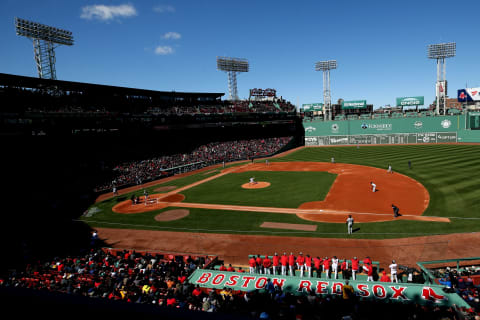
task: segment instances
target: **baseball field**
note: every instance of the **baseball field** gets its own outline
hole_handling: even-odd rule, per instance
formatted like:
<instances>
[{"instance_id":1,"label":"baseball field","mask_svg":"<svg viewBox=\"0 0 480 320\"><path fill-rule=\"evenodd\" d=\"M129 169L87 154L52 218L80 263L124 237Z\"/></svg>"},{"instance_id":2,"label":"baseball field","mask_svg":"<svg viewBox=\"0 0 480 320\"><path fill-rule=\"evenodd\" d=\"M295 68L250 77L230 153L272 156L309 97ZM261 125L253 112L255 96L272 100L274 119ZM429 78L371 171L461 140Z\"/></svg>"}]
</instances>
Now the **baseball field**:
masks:
<instances>
[{"instance_id":1,"label":"baseball field","mask_svg":"<svg viewBox=\"0 0 480 320\"><path fill-rule=\"evenodd\" d=\"M148 249L167 249L179 252L207 252L234 256L230 248L251 247L243 250L254 254L258 250L302 250L302 244L312 252L324 248L362 248L366 252L383 247L394 257L394 251L417 260L431 258L443 250L442 258L446 258L446 251L452 251L465 256L465 252L453 247L456 243L452 237L475 236L480 227L480 145L440 144L434 145L361 146L357 147L314 147L300 148L269 159L269 165L263 160L239 163L222 168L218 166L124 190L117 196L110 193L100 196L81 219L97 230L111 246ZM354 234L348 236L345 221L350 213L355 219ZM400 208L401 217L393 218L392 203ZM132 195L138 196L141 203L133 205L131 199ZM211 244L224 241L221 250ZM371 181L377 185L377 192L372 192ZM388 164L392 166L394 173L387 173ZM149 196L146 204L144 197L145 189ZM255 184L249 184L250 178L254 178ZM469 243L463 243L463 247L468 247Z\"/></svg>"}]
</instances>

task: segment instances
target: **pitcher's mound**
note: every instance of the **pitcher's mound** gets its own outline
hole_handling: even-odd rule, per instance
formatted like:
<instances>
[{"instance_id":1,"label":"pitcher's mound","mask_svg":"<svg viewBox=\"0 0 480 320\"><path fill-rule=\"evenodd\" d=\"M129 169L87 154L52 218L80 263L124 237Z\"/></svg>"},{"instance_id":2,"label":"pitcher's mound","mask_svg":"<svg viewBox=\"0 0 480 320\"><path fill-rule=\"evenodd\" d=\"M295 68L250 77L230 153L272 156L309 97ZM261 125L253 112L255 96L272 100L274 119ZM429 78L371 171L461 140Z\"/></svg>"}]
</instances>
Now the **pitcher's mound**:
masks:
<instances>
[{"instance_id":1,"label":"pitcher's mound","mask_svg":"<svg viewBox=\"0 0 480 320\"><path fill-rule=\"evenodd\" d=\"M175 210L171 210L165 211L155 216L155 220L158 221L172 221L180 219L185 217L189 215L189 210L183 209L173 209Z\"/></svg>"},{"instance_id":2,"label":"pitcher's mound","mask_svg":"<svg viewBox=\"0 0 480 320\"><path fill-rule=\"evenodd\" d=\"M242 185L242 188L247 189L257 189L269 187L271 184L268 182L258 182L256 183L246 183Z\"/></svg>"}]
</instances>

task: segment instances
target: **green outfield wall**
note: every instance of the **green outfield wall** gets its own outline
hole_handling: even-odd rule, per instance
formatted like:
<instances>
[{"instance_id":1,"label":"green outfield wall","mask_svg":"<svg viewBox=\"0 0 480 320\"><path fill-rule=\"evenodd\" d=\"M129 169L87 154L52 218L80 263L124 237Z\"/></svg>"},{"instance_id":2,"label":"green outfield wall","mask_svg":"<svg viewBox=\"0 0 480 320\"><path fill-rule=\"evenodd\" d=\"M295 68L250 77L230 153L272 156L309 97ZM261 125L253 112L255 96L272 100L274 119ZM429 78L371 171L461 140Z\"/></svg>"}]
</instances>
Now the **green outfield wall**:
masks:
<instances>
[{"instance_id":1,"label":"green outfield wall","mask_svg":"<svg viewBox=\"0 0 480 320\"><path fill-rule=\"evenodd\" d=\"M438 116L376 119L331 121L315 120L303 122L305 133L305 146L326 145L346 145L369 144L404 144L427 143L468 142L480 142L480 113L471 113L466 115Z\"/></svg>"}]
</instances>

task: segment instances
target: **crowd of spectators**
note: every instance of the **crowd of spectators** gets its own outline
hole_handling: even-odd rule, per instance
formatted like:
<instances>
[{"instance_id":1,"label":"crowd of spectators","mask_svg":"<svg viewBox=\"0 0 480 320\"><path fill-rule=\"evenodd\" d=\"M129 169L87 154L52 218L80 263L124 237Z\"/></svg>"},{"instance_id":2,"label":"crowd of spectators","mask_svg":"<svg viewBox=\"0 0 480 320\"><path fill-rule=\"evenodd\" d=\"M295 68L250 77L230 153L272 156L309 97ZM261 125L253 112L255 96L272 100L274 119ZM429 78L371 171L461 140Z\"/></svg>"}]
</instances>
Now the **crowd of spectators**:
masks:
<instances>
[{"instance_id":1,"label":"crowd of spectators","mask_svg":"<svg viewBox=\"0 0 480 320\"><path fill-rule=\"evenodd\" d=\"M452 289L473 307L478 310L480 310L480 267L471 266L463 268L460 270L448 267L447 268L435 271L438 277L439 275L438 283L446 286Z\"/></svg>"},{"instance_id":2,"label":"crowd of spectators","mask_svg":"<svg viewBox=\"0 0 480 320\"><path fill-rule=\"evenodd\" d=\"M424 306L390 302L364 301L355 296L336 295L328 296L319 296L314 293L295 295L283 291L269 281L264 290L245 292L229 289L217 290L201 288L188 282L188 276L196 269L202 267L210 262L208 257L199 257L164 255L123 250L115 252L101 249L92 249L83 255L52 259L28 265L26 269L21 271L13 271L7 276L0 279L0 287L25 288L50 292L57 292L69 295L111 300L121 302L177 309L179 313L183 310L190 310L239 316L251 319L386 319L463 319L477 319L473 309L430 305Z\"/></svg>"},{"instance_id":3,"label":"crowd of spectators","mask_svg":"<svg viewBox=\"0 0 480 320\"><path fill-rule=\"evenodd\" d=\"M295 112L296 107L288 101L280 100L278 102L266 101L253 101L242 100L238 101L220 101L216 103L206 104L185 105L177 104L165 106L151 106L138 110L133 114L151 115L158 116L163 115L168 116L195 115L208 114L263 113ZM74 114L81 113L114 114L119 112L104 106L72 105L66 104L44 107L28 107L25 109L26 113L67 113ZM122 111L122 115L128 112Z\"/></svg>"},{"instance_id":4,"label":"crowd of spectators","mask_svg":"<svg viewBox=\"0 0 480 320\"><path fill-rule=\"evenodd\" d=\"M277 138L272 138L230 141L224 142L214 142L204 145L198 147L189 153L163 156L155 158L138 161L133 161L120 164L114 167L112 180L97 186L96 191L103 191L112 190L113 187L120 187L128 185L138 184L158 178L171 173L173 169L181 167L183 172L195 170L218 163L235 161L267 156L274 154L283 148L291 141L292 137L281 137Z\"/></svg>"}]
</instances>

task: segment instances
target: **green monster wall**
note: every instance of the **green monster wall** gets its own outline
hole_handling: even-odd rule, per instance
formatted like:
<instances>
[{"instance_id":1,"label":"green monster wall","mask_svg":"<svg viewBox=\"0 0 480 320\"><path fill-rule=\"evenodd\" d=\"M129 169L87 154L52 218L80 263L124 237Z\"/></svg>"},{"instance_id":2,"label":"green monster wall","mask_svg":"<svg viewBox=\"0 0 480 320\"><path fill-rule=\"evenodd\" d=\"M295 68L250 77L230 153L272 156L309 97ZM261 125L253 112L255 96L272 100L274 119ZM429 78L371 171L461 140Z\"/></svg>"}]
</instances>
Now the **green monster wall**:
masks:
<instances>
[{"instance_id":1,"label":"green monster wall","mask_svg":"<svg viewBox=\"0 0 480 320\"><path fill-rule=\"evenodd\" d=\"M476 113L466 115L421 117L356 120L328 121L316 120L303 122L305 133L305 145L309 146L322 145L390 144L425 143L466 142L480 142L480 130L476 130Z\"/></svg>"}]
</instances>

